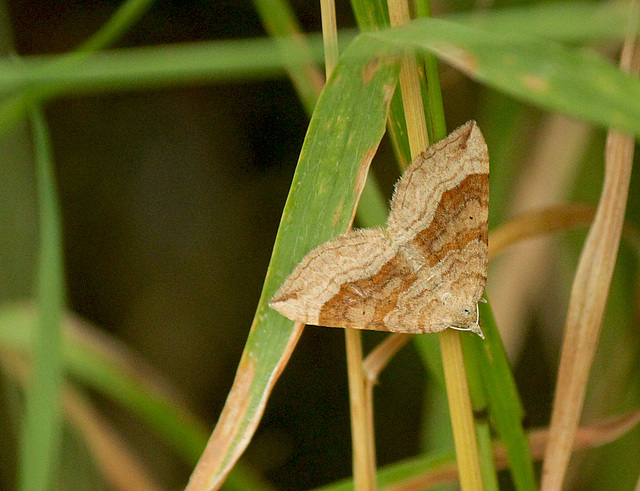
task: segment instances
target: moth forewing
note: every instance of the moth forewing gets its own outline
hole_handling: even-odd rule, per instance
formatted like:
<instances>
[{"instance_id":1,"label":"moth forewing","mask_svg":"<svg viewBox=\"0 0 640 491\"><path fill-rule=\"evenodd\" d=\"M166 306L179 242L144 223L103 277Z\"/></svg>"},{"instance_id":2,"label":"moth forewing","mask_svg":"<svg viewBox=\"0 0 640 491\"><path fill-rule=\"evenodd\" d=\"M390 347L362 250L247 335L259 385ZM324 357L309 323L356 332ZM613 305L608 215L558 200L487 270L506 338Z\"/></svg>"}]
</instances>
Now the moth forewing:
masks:
<instances>
[{"instance_id":1,"label":"moth forewing","mask_svg":"<svg viewBox=\"0 0 640 491\"><path fill-rule=\"evenodd\" d=\"M295 321L328 326L414 333L439 331L449 327L474 332L482 336L478 323L477 304L483 294L487 273L487 254L489 177L489 162L486 144L476 123L470 121L417 157L397 183L386 230L368 229L351 231L315 248L299 264L270 302L270 306Z\"/></svg>"}]
</instances>

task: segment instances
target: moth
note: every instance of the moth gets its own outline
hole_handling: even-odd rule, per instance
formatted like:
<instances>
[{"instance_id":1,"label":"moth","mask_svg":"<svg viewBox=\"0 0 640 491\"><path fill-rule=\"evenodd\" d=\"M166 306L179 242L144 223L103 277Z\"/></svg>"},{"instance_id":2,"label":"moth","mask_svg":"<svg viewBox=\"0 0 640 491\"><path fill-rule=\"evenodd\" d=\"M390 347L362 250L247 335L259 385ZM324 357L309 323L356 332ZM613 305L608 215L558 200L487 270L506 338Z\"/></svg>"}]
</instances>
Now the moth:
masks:
<instances>
[{"instance_id":1,"label":"moth","mask_svg":"<svg viewBox=\"0 0 640 491\"><path fill-rule=\"evenodd\" d=\"M481 301L487 278L489 174L488 150L480 129L474 121L470 121L450 134L447 138L431 146L413 161L396 184L386 228L352 230L315 248L303 258L269 303L272 308L292 320L315 325L408 333L431 333L450 328L482 334L478 321L477 303Z\"/></svg>"}]
</instances>

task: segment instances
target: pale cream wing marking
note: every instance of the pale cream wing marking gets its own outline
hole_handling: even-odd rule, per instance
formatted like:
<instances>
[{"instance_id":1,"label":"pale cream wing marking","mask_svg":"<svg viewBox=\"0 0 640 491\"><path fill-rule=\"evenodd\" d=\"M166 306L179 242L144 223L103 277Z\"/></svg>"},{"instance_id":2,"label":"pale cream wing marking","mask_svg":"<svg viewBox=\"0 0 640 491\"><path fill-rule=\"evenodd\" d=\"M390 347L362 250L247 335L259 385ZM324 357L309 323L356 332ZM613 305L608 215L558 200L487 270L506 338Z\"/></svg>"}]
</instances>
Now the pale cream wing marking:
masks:
<instances>
[{"instance_id":1,"label":"pale cream wing marking","mask_svg":"<svg viewBox=\"0 0 640 491\"><path fill-rule=\"evenodd\" d=\"M369 277L375 274L395 255L388 240L380 229L364 229L351 231L313 249L294 270L270 302L270 306L290 319L311 324L318 324L321 307L338 293L343 284Z\"/></svg>"}]
</instances>

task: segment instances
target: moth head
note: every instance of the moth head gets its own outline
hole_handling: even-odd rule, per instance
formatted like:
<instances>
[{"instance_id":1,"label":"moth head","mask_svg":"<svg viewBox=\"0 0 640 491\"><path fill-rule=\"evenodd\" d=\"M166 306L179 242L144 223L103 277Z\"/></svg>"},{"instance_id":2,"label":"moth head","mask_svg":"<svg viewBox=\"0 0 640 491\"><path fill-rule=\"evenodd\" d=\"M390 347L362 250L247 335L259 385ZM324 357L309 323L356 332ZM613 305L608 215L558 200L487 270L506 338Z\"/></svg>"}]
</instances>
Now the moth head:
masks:
<instances>
[{"instance_id":1,"label":"moth head","mask_svg":"<svg viewBox=\"0 0 640 491\"><path fill-rule=\"evenodd\" d=\"M478 321L479 317L479 311L477 303L475 304L475 308L471 307L468 303L460 303L454 311L453 309L448 328L449 327L458 330L471 332L479 335L483 340L484 337Z\"/></svg>"}]
</instances>

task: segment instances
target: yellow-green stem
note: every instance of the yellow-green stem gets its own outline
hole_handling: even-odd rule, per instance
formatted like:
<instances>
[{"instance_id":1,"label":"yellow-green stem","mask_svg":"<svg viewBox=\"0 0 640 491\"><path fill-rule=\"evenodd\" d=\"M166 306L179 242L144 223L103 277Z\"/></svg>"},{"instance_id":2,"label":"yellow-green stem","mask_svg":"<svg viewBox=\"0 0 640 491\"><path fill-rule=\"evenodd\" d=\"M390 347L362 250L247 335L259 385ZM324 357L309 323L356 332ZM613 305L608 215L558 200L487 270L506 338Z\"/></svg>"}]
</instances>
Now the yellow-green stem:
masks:
<instances>
[{"instance_id":1,"label":"yellow-green stem","mask_svg":"<svg viewBox=\"0 0 640 491\"><path fill-rule=\"evenodd\" d=\"M473 417L469 395L459 333L448 328L439 335L456 451L461 487L465 491L482 489L482 484ZM416 61L413 56L407 56L403 61L400 73L400 86L402 94L412 159L428 148L428 134L424 115ZM409 20L409 9L406 0L389 0L390 21L392 26L400 25Z\"/></svg>"}]
</instances>

